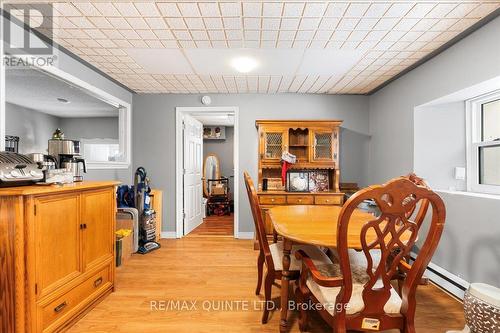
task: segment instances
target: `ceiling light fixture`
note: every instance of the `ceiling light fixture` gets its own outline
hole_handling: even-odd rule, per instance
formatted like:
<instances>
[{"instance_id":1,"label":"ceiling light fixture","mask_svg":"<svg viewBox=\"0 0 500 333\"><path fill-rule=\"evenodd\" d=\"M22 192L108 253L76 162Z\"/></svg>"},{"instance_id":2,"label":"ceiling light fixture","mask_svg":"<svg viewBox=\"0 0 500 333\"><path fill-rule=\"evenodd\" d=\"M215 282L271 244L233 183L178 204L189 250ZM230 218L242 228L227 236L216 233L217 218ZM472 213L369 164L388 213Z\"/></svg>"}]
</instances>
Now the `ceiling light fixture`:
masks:
<instances>
[{"instance_id":1,"label":"ceiling light fixture","mask_svg":"<svg viewBox=\"0 0 500 333\"><path fill-rule=\"evenodd\" d=\"M257 61L255 59L248 57L239 57L232 60L231 65L234 69L241 73L247 73L251 71L257 67L258 65Z\"/></svg>"},{"instance_id":2,"label":"ceiling light fixture","mask_svg":"<svg viewBox=\"0 0 500 333\"><path fill-rule=\"evenodd\" d=\"M58 101L62 103L66 104L70 103L67 99L61 98L57 98Z\"/></svg>"}]
</instances>

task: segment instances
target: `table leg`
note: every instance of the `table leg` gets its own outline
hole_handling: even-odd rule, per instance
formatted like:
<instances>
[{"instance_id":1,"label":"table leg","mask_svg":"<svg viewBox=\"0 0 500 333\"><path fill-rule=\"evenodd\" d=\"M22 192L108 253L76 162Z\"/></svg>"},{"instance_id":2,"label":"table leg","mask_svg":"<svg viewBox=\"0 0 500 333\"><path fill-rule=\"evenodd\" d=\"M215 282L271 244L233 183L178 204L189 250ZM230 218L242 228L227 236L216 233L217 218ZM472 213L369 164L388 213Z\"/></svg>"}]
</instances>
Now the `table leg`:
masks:
<instances>
[{"instance_id":1,"label":"table leg","mask_svg":"<svg viewBox=\"0 0 500 333\"><path fill-rule=\"evenodd\" d=\"M280 332L283 333L287 331L287 320L288 310L289 294L290 272L289 270L290 266L290 257L292 246L292 242L284 237L283 242L283 261L282 265L283 267L282 271L281 288L281 313L280 328Z\"/></svg>"}]
</instances>

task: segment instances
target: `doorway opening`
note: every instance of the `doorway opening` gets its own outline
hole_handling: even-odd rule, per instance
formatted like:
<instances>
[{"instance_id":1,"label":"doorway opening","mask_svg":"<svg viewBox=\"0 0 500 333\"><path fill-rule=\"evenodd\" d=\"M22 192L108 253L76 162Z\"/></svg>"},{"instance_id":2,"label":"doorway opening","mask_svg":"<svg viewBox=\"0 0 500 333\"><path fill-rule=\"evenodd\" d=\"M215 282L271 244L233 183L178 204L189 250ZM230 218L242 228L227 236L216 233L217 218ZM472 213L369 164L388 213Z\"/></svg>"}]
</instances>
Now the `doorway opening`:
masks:
<instances>
[{"instance_id":1,"label":"doorway opening","mask_svg":"<svg viewBox=\"0 0 500 333\"><path fill-rule=\"evenodd\" d=\"M239 193L238 182L238 107L176 107L176 237L180 238L189 235L193 237L200 236L226 236L238 238L238 199Z\"/></svg>"}]
</instances>

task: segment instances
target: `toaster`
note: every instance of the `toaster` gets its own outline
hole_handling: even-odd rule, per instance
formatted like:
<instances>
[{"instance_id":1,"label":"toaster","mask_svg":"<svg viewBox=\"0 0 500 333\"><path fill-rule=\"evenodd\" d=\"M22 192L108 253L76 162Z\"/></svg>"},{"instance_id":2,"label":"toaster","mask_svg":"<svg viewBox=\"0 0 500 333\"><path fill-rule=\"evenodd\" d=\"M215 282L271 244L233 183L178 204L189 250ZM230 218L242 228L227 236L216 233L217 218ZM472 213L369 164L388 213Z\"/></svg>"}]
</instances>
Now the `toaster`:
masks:
<instances>
[{"instance_id":1,"label":"toaster","mask_svg":"<svg viewBox=\"0 0 500 333\"><path fill-rule=\"evenodd\" d=\"M8 187L25 185L29 185L43 180L44 176L41 166L26 156L15 152L0 152L0 187Z\"/></svg>"}]
</instances>

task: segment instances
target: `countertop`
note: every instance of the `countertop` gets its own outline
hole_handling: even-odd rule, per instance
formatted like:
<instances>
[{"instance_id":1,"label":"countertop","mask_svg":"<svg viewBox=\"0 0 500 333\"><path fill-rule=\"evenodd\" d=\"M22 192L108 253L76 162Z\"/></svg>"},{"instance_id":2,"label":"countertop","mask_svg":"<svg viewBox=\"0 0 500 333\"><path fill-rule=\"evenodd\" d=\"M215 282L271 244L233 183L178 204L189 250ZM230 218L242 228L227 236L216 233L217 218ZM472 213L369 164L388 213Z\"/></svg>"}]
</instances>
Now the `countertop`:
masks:
<instances>
[{"instance_id":1,"label":"countertop","mask_svg":"<svg viewBox=\"0 0 500 333\"><path fill-rule=\"evenodd\" d=\"M0 196L18 196L39 195L74 191L85 190L115 186L116 186L122 183L118 181L85 181L83 182L77 182L69 184L59 185L35 185L12 187L4 188L0 188Z\"/></svg>"}]
</instances>

